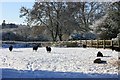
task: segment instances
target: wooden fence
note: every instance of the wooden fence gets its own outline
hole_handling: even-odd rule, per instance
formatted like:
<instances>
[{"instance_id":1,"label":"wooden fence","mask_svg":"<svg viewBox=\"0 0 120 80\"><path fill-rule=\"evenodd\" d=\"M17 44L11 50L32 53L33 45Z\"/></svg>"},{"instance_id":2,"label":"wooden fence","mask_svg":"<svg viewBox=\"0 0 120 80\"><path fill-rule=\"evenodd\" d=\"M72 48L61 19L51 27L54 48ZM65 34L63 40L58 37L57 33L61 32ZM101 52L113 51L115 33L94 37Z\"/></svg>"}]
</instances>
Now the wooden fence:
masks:
<instances>
[{"instance_id":1,"label":"wooden fence","mask_svg":"<svg viewBox=\"0 0 120 80\"><path fill-rule=\"evenodd\" d=\"M93 47L104 48L108 48L112 46L115 47L120 47L120 40L78 40L74 41L64 41L50 42L42 42L36 41L38 42L34 41L36 42L30 42L16 41L1 41L2 45L4 43L27 43L40 44L38 43L43 44L54 44L67 43L65 42L70 43L76 43L82 45L84 44L88 47Z\"/></svg>"},{"instance_id":2,"label":"wooden fence","mask_svg":"<svg viewBox=\"0 0 120 80\"><path fill-rule=\"evenodd\" d=\"M80 40L80 42L79 40L80 44L84 44L88 47L93 47L104 48L108 48L112 46L115 47L120 47L120 40Z\"/></svg>"},{"instance_id":3,"label":"wooden fence","mask_svg":"<svg viewBox=\"0 0 120 80\"><path fill-rule=\"evenodd\" d=\"M63 43L67 42L80 44L81 45L85 44L87 47L91 47L104 48L110 48L111 46L116 47L120 47L120 40L78 40L74 41L60 41L55 43Z\"/></svg>"}]
</instances>

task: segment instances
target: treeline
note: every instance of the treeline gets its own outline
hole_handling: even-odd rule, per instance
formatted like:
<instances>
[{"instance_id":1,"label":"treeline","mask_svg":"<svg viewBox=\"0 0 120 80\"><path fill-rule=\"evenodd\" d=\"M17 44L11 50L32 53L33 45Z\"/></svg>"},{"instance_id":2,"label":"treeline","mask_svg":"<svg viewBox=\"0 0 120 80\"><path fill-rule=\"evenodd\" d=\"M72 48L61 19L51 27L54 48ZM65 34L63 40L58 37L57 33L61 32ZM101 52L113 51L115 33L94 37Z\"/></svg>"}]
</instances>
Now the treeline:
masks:
<instances>
[{"instance_id":1,"label":"treeline","mask_svg":"<svg viewBox=\"0 0 120 80\"><path fill-rule=\"evenodd\" d=\"M25 20L27 23L29 27L30 25L30 29L26 31L23 31L23 33L28 34L26 37L25 39L28 39L29 34L30 36L29 32L35 34L31 36L39 36L43 35L43 37L46 37L47 35L48 40L56 41L59 40L61 41L65 39L63 38L69 37L74 31L79 34L83 34L87 32L91 32L96 34L98 39L111 39L116 37L119 32L120 34L120 2L111 3L109 2L35 2L32 8L21 7L20 12L21 13L20 17L24 17L27 19Z\"/></svg>"}]
</instances>

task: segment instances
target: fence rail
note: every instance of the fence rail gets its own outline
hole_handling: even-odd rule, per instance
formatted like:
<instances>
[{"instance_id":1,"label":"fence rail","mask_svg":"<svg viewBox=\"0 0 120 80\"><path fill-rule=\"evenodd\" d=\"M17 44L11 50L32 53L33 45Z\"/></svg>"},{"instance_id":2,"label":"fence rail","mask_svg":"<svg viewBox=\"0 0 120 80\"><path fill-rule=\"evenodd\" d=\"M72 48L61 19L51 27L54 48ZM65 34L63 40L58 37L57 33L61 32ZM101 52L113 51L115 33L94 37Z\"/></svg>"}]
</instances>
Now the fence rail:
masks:
<instances>
[{"instance_id":1,"label":"fence rail","mask_svg":"<svg viewBox=\"0 0 120 80\"><path fill-rule=\"evenodd\" d=\"M7 43L9 44L14 43L12 44L17 43L26 43L39 44L39 43L42 44L53 44L66 43L66 42L71 43L73 43L82 44L80 45L84 44L88 47L99 47L97 48L101 47L99 48L105 48L113 46L114 47L120 47L120 40L77 40L73 41L64 41L50 42L44 42L38 41L30 42L16 41L0 41L2 44Z\"/></svg>"}]
</instances>

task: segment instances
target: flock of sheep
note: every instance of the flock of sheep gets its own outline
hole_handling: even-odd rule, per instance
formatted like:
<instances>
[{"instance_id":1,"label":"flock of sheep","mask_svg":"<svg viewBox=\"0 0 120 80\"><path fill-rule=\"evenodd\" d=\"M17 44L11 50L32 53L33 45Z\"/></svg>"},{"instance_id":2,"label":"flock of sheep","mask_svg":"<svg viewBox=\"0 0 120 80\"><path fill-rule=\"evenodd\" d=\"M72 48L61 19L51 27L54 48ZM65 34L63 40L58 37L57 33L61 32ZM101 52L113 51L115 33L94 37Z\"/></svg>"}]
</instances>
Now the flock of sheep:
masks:
<instances>
[{"instance_id":1,"label":"flock of sheep","mask_svg":"<svg viewBox=\"0 0 120 80\"><path fill-rule=\"evenodd\" d=\"M33 46L33 51L37 51L39 46L40 45L35 45L37 46ZM51 47L47 46L46 45L46 50L47 52L51 52ZM9 47L9 51L12 51L13 50L13 46L11 44Z\"/></svg>"},{"instance_id":2,"label":"flock of sheep","mask_svg":"<svg viewBox=\"0 0 120 80\"><path fill-rule=\"evenodd\" d=\"M98 58L93 61L95 63L106 63L106 61L102 61L101 58ZM116 51L120 52L120 48L118 47L119 48L114 47L111 47L111 49ZM100 51L97 53L97 57L104 57L102 53ZM33 46L33 51L37 51L39 46L40 45L35 45L37 46ZM46 51L50 53L51 51L51 47L47 46L46 47ZM9 47L10 52L11 51L13 50L13 46L11 44ZM86 48L86 45L83 44L83 48Z\"/></svg>"}]
</instances>

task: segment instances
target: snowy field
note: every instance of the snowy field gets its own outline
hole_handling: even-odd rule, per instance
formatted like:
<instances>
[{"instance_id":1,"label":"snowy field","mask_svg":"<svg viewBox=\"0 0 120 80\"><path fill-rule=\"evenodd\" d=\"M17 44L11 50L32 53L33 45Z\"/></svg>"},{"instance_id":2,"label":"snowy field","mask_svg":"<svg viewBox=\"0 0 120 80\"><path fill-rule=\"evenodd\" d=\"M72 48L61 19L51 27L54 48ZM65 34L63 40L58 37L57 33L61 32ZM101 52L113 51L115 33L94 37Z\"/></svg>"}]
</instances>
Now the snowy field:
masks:
<instances>
[{"instance_id":1,"label":"snowy field","mask_svg":"<svg viewBox=\"0 0 120 80\"><path fill-rule=\"evenodd\" d=\"M116 60L118 60L118 52L110 50L111 49L105 49L87 48L60 48L52 47L52 51L51 53L47 53L45 47L40 47L37 52L33 51L32 48L14 48L12 52L9 51L8 48L4 48L0 49L0 69L2 69L2 77L5 78L117 78L118 76L118 67L115 63ZM94 64L93 62L97 57L96 58L98 50L99 52L100 50L103 54L105 56L100 59L107 61L107 63L99 64Z\"/></svg>"}]
</instances>

